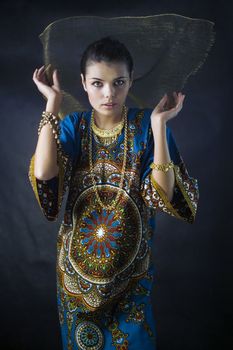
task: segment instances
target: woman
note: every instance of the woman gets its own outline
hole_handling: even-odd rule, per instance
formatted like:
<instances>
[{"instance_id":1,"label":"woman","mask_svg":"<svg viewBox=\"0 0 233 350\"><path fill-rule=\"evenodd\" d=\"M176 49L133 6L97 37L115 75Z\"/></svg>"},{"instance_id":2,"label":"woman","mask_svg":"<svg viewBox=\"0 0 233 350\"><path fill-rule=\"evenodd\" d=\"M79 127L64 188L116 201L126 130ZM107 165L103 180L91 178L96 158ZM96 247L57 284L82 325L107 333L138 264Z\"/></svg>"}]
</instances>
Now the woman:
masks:
<instances>
[{"instance_id":1,"label":"woman","mask_svg":"<svg viewBox=\"0 0 233 350\"><path fill-rule=\"evenodd\" d=\"M69 188L64 217L58 234L57 247L57 297L63 344L63 349L131 349L155 349L156 328L151 305L151 292L153 280L153 268L151 254L156 211L161 210L177 218L193 223L195 218L199 194L197 180L189 176L167 122L178 114L182 107L185 95L174 92L175 105L171 108L166 94L154 109L127 108L124 103L133 81L133 62L130 53L122 43L110 37L106 37L89 45L83 54L80 65L82 84L92 108L85 112L73 112L60 121L58 114L62 98L57 71L53 71L53 84L49 85L45 77L45 66L35 70L32 79L47 100L46 108L39 126L39 137L35 153L31 160L29 176L35 194L42 210L48 220L56 220L66 189Z\"/></svg>"}]
</instances>

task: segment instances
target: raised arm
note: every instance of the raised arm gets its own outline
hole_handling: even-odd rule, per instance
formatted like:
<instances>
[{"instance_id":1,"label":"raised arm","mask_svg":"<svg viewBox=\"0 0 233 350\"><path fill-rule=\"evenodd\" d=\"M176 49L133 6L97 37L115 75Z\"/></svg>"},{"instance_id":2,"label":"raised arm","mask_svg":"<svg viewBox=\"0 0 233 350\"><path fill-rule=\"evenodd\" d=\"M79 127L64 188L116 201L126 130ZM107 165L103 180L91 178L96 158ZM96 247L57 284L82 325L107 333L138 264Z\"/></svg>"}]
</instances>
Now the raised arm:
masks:
<instances>
[{"instance_id":1,"label":"raised arm","mask_svg":"<svg viewBox=\"0 0 233 350\"><path fill-rule=\"evenodd\" d=\"M161 210L177 218L182 219L190 223L194 223L199 197L198 180L190 176L187 170L186 166L177 146L171 130L166 124L167 120L177 115L182 107L184 96L174 94L176 106L166 111L165 104L166 96L162 99L153 112L148 111L146 120L150 117L150 123L146 122L145 128L148 128L148 139L147 146L143 155L141 174L141 194L146 205L151 208L157 210Z\"/></svg>"},{"instance_id":2,"label":"raised arm","mask_svg":"<svg viewBox=\"0 0 233 350\"><path fill-rule=\"evenodd\" d=\"M151 124L154 140L154 164L168 164L171 160L169 152L168 147L166 136L166 122L170 119L176 116L182 108L183 103L185 95L180 94L182 93L176 94L174 91L173 95L175 100L176 105L172 108L165 111L165 107L168 100L166 94L159 103L154 110L151 115ZM166 170L166 172L155 169L152 170L152 175L155 180L163 189L167 195L169 201L171 201L173 197L175 181L175 178L173 168Z\"/></svg>"},{"instance_id":3,"label":"raised arm","mask_svg":"<svg viewBox=\"0 0 233 350\"><path fill-rule=\"evenodd\" d=\"M40 69L36 69L33 75L33 79L39 90L47 100L46 108L39 126L39 135L35 152L31 158L29 168L28 176L37 200L42 211L48 220L56 220L58 216L62 201L65 193L70 183L73 164L79 151L76 141L76 127L79 122L79 114L75 112L66 116L61 120L58 116L58 112L62 98L57 74L57 70L53 72L52 85L47 82L45 76L45 69L43 65Z\"/></svg>"},{"instance_id":4,"label":"raised arm","mask_svg":"<svg viewBox=\"0 0 233 350\"><path fill-rule=\"evenodd\" d=\"M37 179L42 180L47 180L57 176L59 172L59 168L57 164L57 148L56 141L53 134L52 130L49 124L45 124L41 129L38 139L35 152L34 167L34 174ZM35 70L33 76L33 80L36 85L38 89L47 100L45 111L57 116L60 106L62 100L62 96L59 82L58 77L57 70L54 70L52 77L53 80L51 86L46 79L45 70L45 65L40 68Z\"/></svg>"}]
</instances>

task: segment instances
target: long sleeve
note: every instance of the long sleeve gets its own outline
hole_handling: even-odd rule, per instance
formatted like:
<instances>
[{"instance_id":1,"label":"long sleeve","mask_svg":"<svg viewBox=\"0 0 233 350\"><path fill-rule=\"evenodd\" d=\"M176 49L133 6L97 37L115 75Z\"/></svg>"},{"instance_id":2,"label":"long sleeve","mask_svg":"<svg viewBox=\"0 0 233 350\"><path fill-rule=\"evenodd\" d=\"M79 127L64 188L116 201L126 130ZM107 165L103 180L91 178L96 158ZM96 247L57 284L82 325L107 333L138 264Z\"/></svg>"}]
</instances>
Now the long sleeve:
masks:
<instances>
[{"instance_id":1,"label":"long sleeve","mask_svg":"<svg viewBox=\"0 0 233 350\"><path fill-rule=\"evenodd\" d=\"M171 201L169 201L165 192L152 176L152 170L149 165L153 162L154 154L154 146L153 133L149 124L148 131L148 143L143 156L141 175L141 193L146 206L158 210L160 210L179 219L182 219L190 223L194 222L197 209L197 205L199 198L198 180L190 176L183 159L181 156L170 128L166 126L166 134L169 152L171 160L174 162L175 166L174 168L175 182L173 197Z\"/></svg>"},{"instance_id":2,"label":"long sleeve","mask_svg":"<svg viewBox=\"0 0 233 350\"><path fill-rule=\"evenodd\" d=\"M34 174L34 159L35 155L34 153L30 161L28 176L36 198L43 213L48 220L53 221L57 219L64 195L69 186L74 162L77 158L79 151L79 140L77 140L77 129L80 118L79 114L75 112L66 116L62 120L57 116L52 126L53 134L57 136L56 140L57 148L57 162L59 169L58 175L48 180L41 180L36 178Z\"/></svg>"}]
</instances>

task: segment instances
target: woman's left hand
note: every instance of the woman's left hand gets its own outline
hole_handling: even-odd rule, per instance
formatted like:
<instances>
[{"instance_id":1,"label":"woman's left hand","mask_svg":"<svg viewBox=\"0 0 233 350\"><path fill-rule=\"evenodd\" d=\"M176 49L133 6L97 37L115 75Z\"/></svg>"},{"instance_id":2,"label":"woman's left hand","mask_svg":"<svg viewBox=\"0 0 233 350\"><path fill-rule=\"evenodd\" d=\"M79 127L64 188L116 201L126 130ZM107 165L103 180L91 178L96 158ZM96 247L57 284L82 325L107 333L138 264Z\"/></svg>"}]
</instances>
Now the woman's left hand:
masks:
<instances>
[{"instance_id":1,"label":"woman's left hand","mask_svg":"<svg viewBox=\"0 0 233 350\"><path fill-rule=\"evenodd\" d=\"M179 113L183 106L183 102L185 97L180 91L179 93L173 92L174 100L175 102L175 106L169 109L165 109L168 105L169 101L167 94L166 93L163 97L152 112L151 117L151 123L153 124L159 122L161 122L166 123L168 120L173 118Z\"/></svg>"}]
</instances>

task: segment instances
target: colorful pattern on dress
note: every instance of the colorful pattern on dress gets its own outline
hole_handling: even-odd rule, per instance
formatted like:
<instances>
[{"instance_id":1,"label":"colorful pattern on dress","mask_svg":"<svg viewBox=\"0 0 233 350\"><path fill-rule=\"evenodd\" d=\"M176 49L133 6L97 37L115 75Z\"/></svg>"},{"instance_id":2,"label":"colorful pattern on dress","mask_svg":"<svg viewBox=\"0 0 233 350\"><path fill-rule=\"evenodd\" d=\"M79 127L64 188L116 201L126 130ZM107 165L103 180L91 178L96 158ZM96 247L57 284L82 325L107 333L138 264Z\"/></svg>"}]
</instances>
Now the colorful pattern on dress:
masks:
<instances>
[{"instance_id":1,"label":"colorful pattern on dress","mask_svg":"<svg viewBox=\"0 0 233 350\"><path fill-rule=\"evenodd\" d=\"M95 196L88 161L89 129L91 112L74 113L64 118L57 127L59 138L59 176L42 182L34 177L33 170L34 164L32 160L30 171L30 180L37 199L47 219L52 220L56 218L67 188L69 189L63 220L57 238L57 291L58 311L63 343L63 350L138 350L142 348L149 350L156 350L156 330L154 317L152 313L151 294L153 284L152 243L156 211L160 210L174 217L193 223L196 213L199 196L197 180L190 177L177 148L170 129L167 127L167 137L170 155L175 165L175 176L176 180L173 200L169 202L164 191L153 179L150 167L154 154L153 136L150 123L151 109L141 109L133 108L128 111L128 149L126 169L121 197L117 207L111 211L99 207ZM110 204L116 196L120 181L124 149L124 128L116 141L109 145L102 145L93 134L93 158L95 177L99 194L104 203Z\"/></svg>"},{"instance_id":2,"label":"colorful pattern on dress","mask_svg":"<svg viewBox=\"0 0 233 350\"><path fill-rule=\"evenodd\" d=\"M88 350L86 349L93 350L100 350L103 348L104 342L104 337L102 332L98 326L92 322L88 321L84 321L84 322L79 323L76 329L75 334L77 344L80 348L82 350Z\"/></svg>"},{"instance_id":3,"label":"colorful pattern on dress","mask_svg":"<svg viewBox=\"0 0 233 350\"><path fill-rule=\"evenodd\" d=\"M108 326L108 330L111 332L112 336L112 344L116 349L117 350L128 350L128 339L127 341L128 334L123 332L118 328L119 324L118 321L115 321Z\"/></svg>"}]
</instances>

